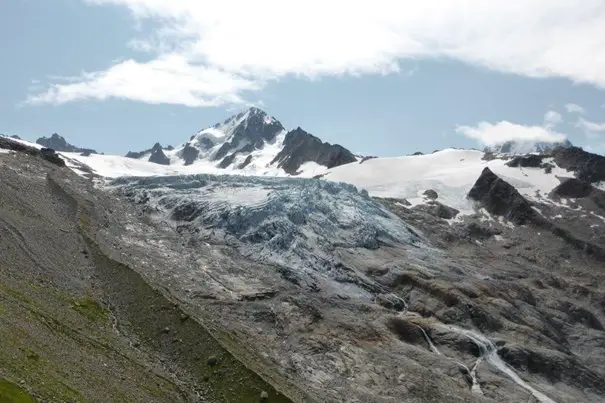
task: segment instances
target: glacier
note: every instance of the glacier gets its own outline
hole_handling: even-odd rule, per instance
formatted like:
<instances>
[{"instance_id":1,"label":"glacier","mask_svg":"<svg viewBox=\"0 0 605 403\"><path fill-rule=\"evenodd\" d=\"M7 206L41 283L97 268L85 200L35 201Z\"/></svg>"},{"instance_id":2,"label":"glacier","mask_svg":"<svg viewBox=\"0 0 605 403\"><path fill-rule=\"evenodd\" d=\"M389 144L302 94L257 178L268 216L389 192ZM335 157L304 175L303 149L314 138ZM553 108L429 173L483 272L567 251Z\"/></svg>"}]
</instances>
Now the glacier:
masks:
<instances>
[{"instance_id":1,"label":"glacier","mask_svg":"<svg viewBox=\"0 0 605 403\"><path fill-rule=\"evenodd\" d=\"M315 179L256 177L202 174L201 175L152 177L122 177L109 182L108 187L121 196L142 207L145 213L165 223L184 236L204 240L204 242L234 246L244 256L260 263L267 263L287 268L293 281L301 283L319 281L323 286L330 285L342 293L347 284L352 285L351 293L358 297L372 298L379 288L359 272L343 264L335 251L339 249L375 251L381 246L394 246L421 251L423 255L433 250L419 231L413 228L370 197L365 190L359 190L353 185Z\"/></svg>"}]
</instances>

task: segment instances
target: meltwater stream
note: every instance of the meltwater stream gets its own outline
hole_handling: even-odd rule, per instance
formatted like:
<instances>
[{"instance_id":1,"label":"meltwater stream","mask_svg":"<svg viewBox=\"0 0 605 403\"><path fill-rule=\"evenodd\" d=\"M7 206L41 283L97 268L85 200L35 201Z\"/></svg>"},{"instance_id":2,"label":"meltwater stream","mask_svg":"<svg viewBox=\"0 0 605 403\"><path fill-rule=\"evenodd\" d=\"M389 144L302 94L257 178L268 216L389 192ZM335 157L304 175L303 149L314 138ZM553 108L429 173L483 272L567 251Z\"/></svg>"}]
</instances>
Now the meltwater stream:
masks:
<instances>
[{"instance_id":1,"label":"meltwater stream","mask_svg":"<svg viewBox=\"0 0 605 403\"><path fill-rule=\"evenodd\" d=\"M490 340L480 333L470 330L461 328L451 325L438 325L439 328L462 335L472 340L477 345L481 352L481 356L485 361L505 374L517 384L527 390L537 399L542 403L557 403L544 394L534 388L521 379L514 370L509 367L499 356L494 345ZM471 371L475 372L477 364L476 364Z\"/></svg>"}]
</instances>

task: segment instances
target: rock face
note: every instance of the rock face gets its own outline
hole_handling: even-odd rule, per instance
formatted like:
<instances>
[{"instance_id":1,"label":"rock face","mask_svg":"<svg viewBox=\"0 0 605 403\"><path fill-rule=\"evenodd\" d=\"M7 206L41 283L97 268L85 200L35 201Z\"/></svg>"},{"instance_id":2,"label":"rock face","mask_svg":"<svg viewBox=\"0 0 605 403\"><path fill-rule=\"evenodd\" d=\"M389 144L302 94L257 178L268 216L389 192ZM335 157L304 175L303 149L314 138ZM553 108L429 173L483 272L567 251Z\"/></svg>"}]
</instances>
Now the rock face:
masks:
<instances>
[{"instance_id":1,"label":"rock face","mask_svg":"<svg viewBox=\"0 0 605 403\"><path fill-rule=\"evenodd\" d=\"M430 189L423 191L423 195L427 197L428 199L435 200L438 198L438 194L435 190L431 189Z\"/></svg>"},{"instance_id":2,"label":"rock face","mask_svg":"<svg viewBox=\"0 0 605 403\"><path fill-rule=\"evenodd\" d=\"M486 167L468 194L470 199L480 202L487 211L492 214L505 217L508 220L517 224L524 224L533 218L536 214L527 200L511 185L494 174L490 169Z\"/></svg>"},{"instance_id":3,"label":"rock face","mask_svg":"<svg viewBox=\"0 0 605 403\"><path fill-rule=\"evenodd\" d=\"M148 150L140 151L141 152L129 151L125 156L128 158L139 159L143 157L146 154L151 152L151 149L146 149Z\"/></svg>"},{"instance_id":4,"label":"rock face","mask_svg":"<svg viewBox=\"0 0 605 403\"><path fill-rule=\"evenodd\" d=\"M197 159L199 155L200 151L196 148L187 143L184 147L180 154L180 157L183 158L185 166L186 165L190 165L194 163Z\"/></svg>"},{"instance_id":5,"label":"rock face","mask_svg":"<svg viewBox=\"0 0 605 403\"><path fill-rule=\"evenodd\" d=\"M50 138L42 137L37 139L36 143L45 147L53 149L57 151L68 152L73 152L93 154L97 153L95 150L77 147L68 143L64 138L56 133L54 133Z\"/></svg>"},{"instance_id":6,"label":"rock face","mask_svg":"<svg viewBox=\"0 0 605 403\"><path fill-rule=\"evenodd\" d=\"M273 160L272 164L277 163L279 167L289 174L296 174L301 165L307 162L313 162L330 168L356 161L355 157L350 151L339 145L333 145L322 141L318 138L299 128L287 133L284 142L284 147Z\"/></svg>"},{"instance_id":7,"label":"rock face","mask_svg":"<svg viewBox=\"0 0 605 403\"><path fill-rule=\"evenodd\" d=\"M247 153L264 147L265 143L274 141L277 135L285 129L279 121L269 117L265 112L257 108L250 108L250 109L235 116L229 119L236 121L243 119L245 114L245 121L236 126L227 140L212 157L213 160L220 160L224 158L229 154L233 155L238 152Z\"/></svg>"},{"instance_id":8,"label":"rock face","mask_svg":"<svg viewBox=\"0 0 605 403\"><path fill-rule=\"evenodd\" d=\"M552 151L552 155L557 165L574 172L578 179L588 182L594 182L605 181L605 157L603 156L587 152L580 148L576 147L568 147L566 148L558 148Z\"/></svg>"},{"instance_id":9,"label":"rock face","mask_svg":"<svg viewBox=\"0 0 605 403\"><path fill-rule=\"evenodd\" d=\"M170 160L164 153L162 147L160 143L156 143L152 149L151 150L151 154L148 161L151 162L162 165L168 165L170 164Z\"/></svg>"},{"instance_id":10,"label":"rock face","mask_svg":"<svg viewBox=\"0 0 605 403\"><path fill-rule=\"evenodd\" d=\"M579 198L584 198L590 196L593 191L597 190L589 183L580 180L576 178L566 178L560 185L553 189L551 193L551 197Z\"/></svg>"},{"instance_id":11,"label":"rock face","mask_svg":"<svg viewBox=\"0 0 605 403\"><path fill-rule=\"evenodd\" d=\"M532 154L530 155L516 156L506 163L507 166L512 167L531 167L536 168L541 167L542 163L543 157L542 155L536 155Z\"/></svg>"}]
</instances>

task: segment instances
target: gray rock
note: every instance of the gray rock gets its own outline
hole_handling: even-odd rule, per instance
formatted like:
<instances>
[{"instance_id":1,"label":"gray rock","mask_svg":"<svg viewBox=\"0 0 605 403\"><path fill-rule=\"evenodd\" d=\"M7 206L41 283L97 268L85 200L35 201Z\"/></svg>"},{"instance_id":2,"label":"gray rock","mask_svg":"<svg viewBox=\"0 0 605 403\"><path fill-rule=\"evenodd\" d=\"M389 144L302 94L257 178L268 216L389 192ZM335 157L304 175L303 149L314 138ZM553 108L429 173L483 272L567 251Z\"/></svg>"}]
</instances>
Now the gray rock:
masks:
<instances>
[{"instance_id":1,"label":"gray rock","mask_svg":"<svg viewBox=\"0 0 605 403\"><path fill-rule=\"evenodd\" d=\"M514 187L494 174L490 169L486 167L468 194L469 198L479 202L489 213L503 217L517 224L523 224L534 219L536 213L531 207L529 203Z\"/></svg>"},{"instance_id":2,"label":"gray rock","mask_svg":"<svg viewBox=\"0 0 605 403\"><path fill-rule=\"evenodd\" d=\"M53 149L57 151L67 152L86 153L89 155L92 154L98 154L95 150L77 147L68 143L64 138L56 133L55 133L48 137L42 137L37 139L36 143L45 147Z\"/></svg>"},{"instance_id":3,"label":"gray rock","mask_svg":"<svg viewBox=\"0 0 605 403\"><path fill-rule=\"evenodd\" d=\"M423 195L432 200L436 200L438 198L438 194L435 190L431 189L430 189L423 191Z\"/></svg>"},{"instance_id":4,"label":"gray rock","mask_svg":"<svg viewBox=\"0 0 605 403\"><path fill-rule=\"evenodd\" d=\"M350 151L339 145L333 145L322 141L318 138L306 132L299 127L287 133L284 142L284 147L273 160L270 164L276 164L288 173L293 175L297 173L301 165L306 162L315 162L328 168L331 168L356 161L356 158Z\"/></svg>"},{"instance_id":5,"label":"gray rock","mask_svg":"<svg viewBox=\"0 0 605 403\"><path fill-rule=\"evenodd\" d=\"M151 150L151 154L148 160L150 162L151 162L162 165L168 165L170 164L170 160L164 153L161 144L157 142Z\"/></svg>"}]
</instances>

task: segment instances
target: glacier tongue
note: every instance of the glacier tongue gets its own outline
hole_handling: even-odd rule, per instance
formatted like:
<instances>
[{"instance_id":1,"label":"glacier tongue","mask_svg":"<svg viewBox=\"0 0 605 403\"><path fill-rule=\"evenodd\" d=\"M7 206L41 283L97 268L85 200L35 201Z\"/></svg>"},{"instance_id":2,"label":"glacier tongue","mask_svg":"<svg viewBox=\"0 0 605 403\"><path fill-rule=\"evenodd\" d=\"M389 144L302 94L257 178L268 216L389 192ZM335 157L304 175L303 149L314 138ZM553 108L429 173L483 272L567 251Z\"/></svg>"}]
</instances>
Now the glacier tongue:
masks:
<instances>
[{"instance_id":1,"label":"glacier tongue","mask_svg":"<svg viewBox=\"0 0 605 403\"><path fill-rule=\"evenodd\" d=\"M146 210L183 234L216 243L236 246L241 254L259 262L276 264L288 268L303 282L320 276L332 283L337 280L340 293L346 288L343 284L353 285L351 293L369 298L379 287L353 269L345 267L334 252L337 248L373 250L384 244L401 246L412 249L425 249L430 248L417 232L362 191L348 184L308 179L199 175L179 176L116 179L110 184L118 193L136 203L144 205Z\"/></svg>"}]
</instances>

